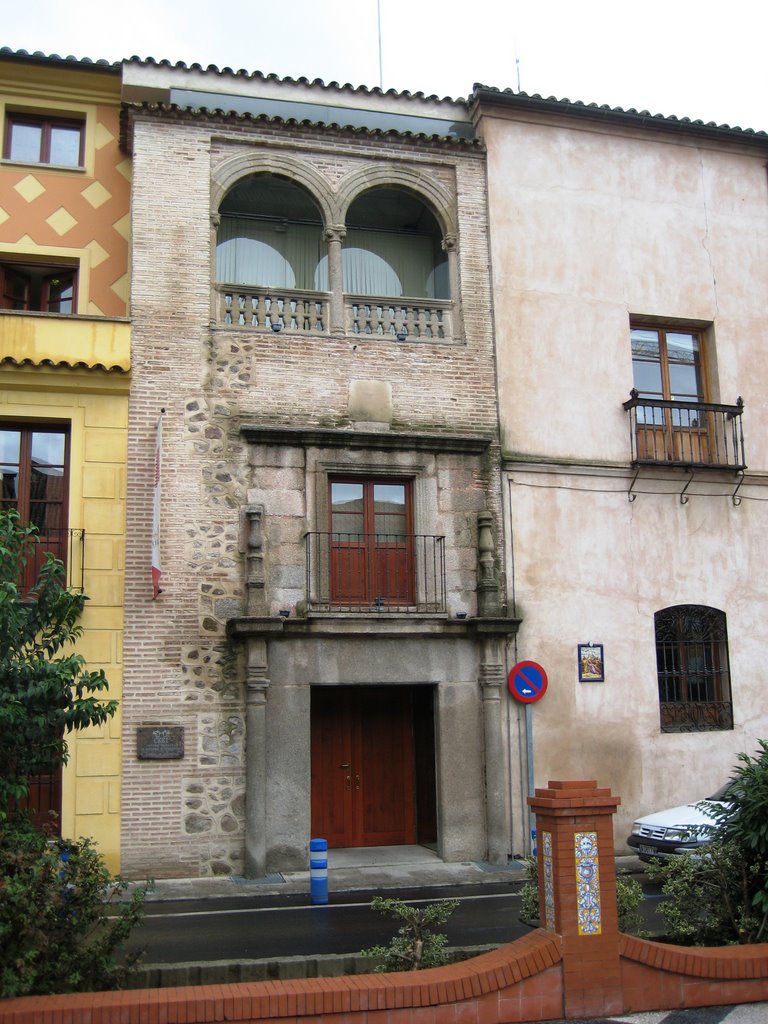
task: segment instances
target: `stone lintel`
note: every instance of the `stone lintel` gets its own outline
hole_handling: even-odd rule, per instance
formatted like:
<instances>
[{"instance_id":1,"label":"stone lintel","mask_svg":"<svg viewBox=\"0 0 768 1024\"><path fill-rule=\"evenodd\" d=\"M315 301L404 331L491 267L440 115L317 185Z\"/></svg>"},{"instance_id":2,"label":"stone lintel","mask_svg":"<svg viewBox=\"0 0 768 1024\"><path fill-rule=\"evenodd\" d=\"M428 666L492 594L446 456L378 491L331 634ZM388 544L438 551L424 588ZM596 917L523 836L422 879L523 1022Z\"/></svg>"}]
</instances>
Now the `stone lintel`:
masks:
<instances>
[{"instance_id":1,"label":"stone lintel","mask_svg":"<svg viewBox=\"0 0 768 1024\"><path fill-rule=\"evenodd\" d=\"M229 619L227 623L227 636L237 640L260 637L286 640L328 636L404 637L422 636L438 639L474 639L474 620L456 620L442 616L410 614L378 616L329 615L283 618L250 616Z\"/></svg>"},{"instance_id":2,"label":"stone lintel","mask_svg":"<svg viewBox=\"0 0 768 1024\"><path fill-rule=\"evenodd\" d=\"M508 617L478 617L467 621L474 632L478 635L490 636L494 635L498 636L516 634L522 621L521 619Z\"/></svg>"},{"instance_id":3,"label":"stone lintel","mask_svg":"<svg viewBox=\"0 0 768 1024\"><path fill-rule=\"evenodd\" d=\"M494 439L489 437L474 436L403 433L395 431L367 431L311 427L297 428L243 424L240 429L241 434L248 443L300 447L388 450L413 450L473 454L477 455L485 452Z\"/></svg>"},{"instance_id":4,"label":"stone lintel","mask_svg":"<svg viewBox=\"0 0 768 1024\"><path fill-rule=\"evenodd\" d=\"M260 616L232 618L227 621L226 627L227 635L234 639L241 639L265 636L271 636L282 633L285 621L282 617Z\"/></svg>"}]
</instances>

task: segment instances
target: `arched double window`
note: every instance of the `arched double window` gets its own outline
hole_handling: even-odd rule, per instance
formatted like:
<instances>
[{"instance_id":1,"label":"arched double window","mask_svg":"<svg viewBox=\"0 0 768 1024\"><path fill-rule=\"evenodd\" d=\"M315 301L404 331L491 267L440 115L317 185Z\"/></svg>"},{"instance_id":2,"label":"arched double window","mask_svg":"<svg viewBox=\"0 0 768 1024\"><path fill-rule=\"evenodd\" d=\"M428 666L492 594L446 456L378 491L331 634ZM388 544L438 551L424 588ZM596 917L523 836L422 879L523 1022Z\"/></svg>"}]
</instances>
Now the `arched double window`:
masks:
<instances>
[{"instance_id":1,"label":"arched double window","mask_svg":"<svg viewBox=\"0 0 768 1024\"><path fill-rule=\"evenodd\" d=\"M654 615L661 726L662 732L680 732L733 729L726 614L718 609L696 605L678 605L661 610Z\"/></svg>"},{"instance_id":2,"label":"arched double window","mask_svg":"<svg viewBox=\"0 0 768 1024\"><path fill-rule=\"evenodd\" d=\"M345 224L325 225L318 204L304 187L272 173L258 173L237 182L220 204L216 254L216 287L219 294L219 320L228 325L263 330L388 336L395 340L440 340L452 337L449 255L438 219L423 199L407 187L375 186L357 196L346 211Z\"/></svg>"}]
</instances>

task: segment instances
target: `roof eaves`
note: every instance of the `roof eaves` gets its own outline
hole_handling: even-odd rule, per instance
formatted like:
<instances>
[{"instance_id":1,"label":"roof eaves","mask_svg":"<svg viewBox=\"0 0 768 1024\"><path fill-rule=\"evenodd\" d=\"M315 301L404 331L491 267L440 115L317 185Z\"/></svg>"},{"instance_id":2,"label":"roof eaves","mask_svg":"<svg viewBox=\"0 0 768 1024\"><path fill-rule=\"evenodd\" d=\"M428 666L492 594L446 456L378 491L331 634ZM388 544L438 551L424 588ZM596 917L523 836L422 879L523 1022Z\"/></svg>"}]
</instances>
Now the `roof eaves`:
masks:
<instances>
[{"instance_id":1,"label":"roof eaves","mask_svg":"<svg viewBox=\"0 0 768 1024\"><path fill-rule=\"evenodd\" d=\"M194 107L144 101L140 103L123 103L123 109L127 111L133 110L151 113L170 114L213 120L225 119L230 120L280 126L332 130L352 135L386 139L397 139L408 141L426 142L459 148L481 150L485 148L482 140L435 134L417 133L392 129L374 129L330 122L303 120L268 115L234 111L227 111L220 108Z\"/></svg>"},{"instance_id":2,"label":"roof eaves","mask_svg":"<svg viewBox=\"0 0 768 1024\"><path fill-rule=\"evenodd\" d=\"M75 370L83 370L122 374L130 373L130 367L114 364L109 365L99 362L90 363L82 360L72 362L65 360L55 360L48 358L35 359L29 356L19 360L12 356L1 356L0 361L0 366L29 367Z\"/></svg>"},{"instance_id":3,"label":"roof eaves","mask_svg":"<svg viewBox=\"0 0 768 1024\"><path fill-rule=\"evenodd\" d=\"M31 64L50 66L60 66L75 67L79 70L105 72L120 75L122 66L121 62L110 62L104 59L93 60L89 58L78 58L71 55L63 57L57 54L46 55L40 51L29 52L23 49L15 50L10 47L4 46L0 48L0 59L9 59Z\"/></svg>"},{"instance_id":4,"label":"roof eaves","mask_svg":"<svg viewBox=\"0 0 768 1024\"><path fill-rule=\"evenodd\" d=\"M220 68L213 64L205 66L199 63L187 64L181 61L175 62L165 59L158 60L152 57L142 58L135 55L126 59L124 63L144 64L212 74L221 76L246 78L291 85L301 85L324 90L340 91L355 94L420 100L426 102L457 103L467 105L468 101L465 97L440 97L436 94L426 94L421 91L411 92L407 90L398 91L394 89L383 90L379 87L355 86L350 83L341 84L336 81L326 83L320 78L310 79L306 77L293 78L289 76L282 77L274 73L264 73L260 71L249 71L245 69L235 70L229 67Z\"/></svg>"},{"instance_id":5,"label":"roof eaves","mask_svg":"<svg viewBox=\"0 0 768 1024\"><path fill-rule=\"evenodd\" d=\"M476 83L470 101L470 109L474 111L481 105L502 106L610 122L630 126L656 129L665 131L692 132L712 138L726 138L747 143L768 143L768 133L752 129L682 118L671 115L654 114L646 110L627 109L552 97L545 98L539 94L528 94L507 89L501 90Z\"/></svg>"}]
</instances>

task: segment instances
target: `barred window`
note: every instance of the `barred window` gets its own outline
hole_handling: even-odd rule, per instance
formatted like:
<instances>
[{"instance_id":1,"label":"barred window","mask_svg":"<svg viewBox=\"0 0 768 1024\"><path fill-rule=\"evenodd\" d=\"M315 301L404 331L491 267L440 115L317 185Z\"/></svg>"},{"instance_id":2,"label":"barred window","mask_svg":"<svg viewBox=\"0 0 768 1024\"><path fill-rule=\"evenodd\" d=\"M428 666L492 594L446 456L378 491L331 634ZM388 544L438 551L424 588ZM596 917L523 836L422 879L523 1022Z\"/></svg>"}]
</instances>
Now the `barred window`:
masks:
<instances>
[{"instance_id":1,"label":"barred window","mask_svg":"<svg viewBox=\"0 0 768 1024\"><path fill-rule=\"evenodd\" d=\"M697 605L678 605L661 610L654 615L661 726L661 732L679 732L724 730L733 729L726 614L718 609Z\"/></svg>"}]
</instances>

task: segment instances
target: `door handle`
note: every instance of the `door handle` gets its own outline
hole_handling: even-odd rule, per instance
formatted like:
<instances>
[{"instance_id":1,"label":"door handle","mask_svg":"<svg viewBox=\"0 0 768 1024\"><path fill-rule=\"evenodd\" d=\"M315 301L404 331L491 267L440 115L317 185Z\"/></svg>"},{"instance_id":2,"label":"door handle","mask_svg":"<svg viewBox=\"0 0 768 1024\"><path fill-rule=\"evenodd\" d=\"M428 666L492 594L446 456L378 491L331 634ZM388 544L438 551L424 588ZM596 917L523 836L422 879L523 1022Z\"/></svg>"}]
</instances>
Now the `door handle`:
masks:
<instances>
[{"instance_id":1,"label":"door handle","mask_svg":"<svg viewBox=\"0 0 768 1024\"><path fill-rule=\"evenodd\" d=\"M344 763L340 765L340 768L345 769L350 769L352 764L348 763Z\"/></svg>"}]
</instances>

